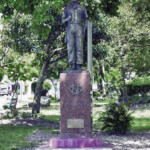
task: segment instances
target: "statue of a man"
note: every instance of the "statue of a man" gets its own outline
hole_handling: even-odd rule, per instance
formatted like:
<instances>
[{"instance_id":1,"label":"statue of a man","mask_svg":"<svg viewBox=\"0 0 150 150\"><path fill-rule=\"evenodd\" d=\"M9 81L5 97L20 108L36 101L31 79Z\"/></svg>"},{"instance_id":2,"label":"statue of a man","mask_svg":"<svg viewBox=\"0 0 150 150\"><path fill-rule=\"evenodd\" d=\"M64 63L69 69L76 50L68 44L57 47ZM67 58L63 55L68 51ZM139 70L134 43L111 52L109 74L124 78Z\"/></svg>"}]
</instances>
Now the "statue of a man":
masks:
<instances>
[{"instance_id":1,"label":"statue of a man","mask_svg":"<svg viewBox=\"0 0 150 150\"><path fill-rule=\"evenodd\" d=\"M69 63L71 67L70 69L73 70L83 70L81 69L83 62L83 41L85 32L87 25L88 18L86 10L84 6L78 4L78 1L80 0L72 0L72 4L68 6L66 6L62 17L62 23L65 23L66 27L67 37L67 41L68 59Z\"/></svg>"}]
</instances>

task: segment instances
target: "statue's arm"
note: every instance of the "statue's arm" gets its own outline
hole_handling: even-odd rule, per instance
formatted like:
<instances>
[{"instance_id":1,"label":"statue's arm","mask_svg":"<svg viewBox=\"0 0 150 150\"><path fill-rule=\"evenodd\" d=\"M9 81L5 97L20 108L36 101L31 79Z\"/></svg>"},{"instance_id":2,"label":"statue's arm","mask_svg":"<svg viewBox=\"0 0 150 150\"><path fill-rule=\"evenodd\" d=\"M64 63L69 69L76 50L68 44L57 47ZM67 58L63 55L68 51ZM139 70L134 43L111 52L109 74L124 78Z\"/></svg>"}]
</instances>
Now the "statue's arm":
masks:
<instances>
[{"instance_id":1,"label":"statue's arm","mask_svg":"<svg viewBox=\"0 0 150 150\"><path fill-rule=\"evenodd\" d=\"M84 34L86 30L88 25L88 19L85 20L84 29Z\"/></svg>"},{"instance_id":2,"label":"statue's arm","mask_svg":"<svg viewBox=\"0 0 150 150\"><path fill-rule=\"evenodd\" d=\"M62 17L62 22L63 24L70 21L71 19L71 15L68 16L67 14L67 10L65 9L63 14Z\"/></svg>"},{"instance_id":3,"label":"statue's arm","mask_svg":"<svg viewBox=\"0 0 150 150\"><path fill-rule=\"evenodd\" d=\"M84 21L85 19L84 30L84 34L86 30L88 25L88 17L86 9L84 9L83 13Z\"/></svg>"}]
</instances>

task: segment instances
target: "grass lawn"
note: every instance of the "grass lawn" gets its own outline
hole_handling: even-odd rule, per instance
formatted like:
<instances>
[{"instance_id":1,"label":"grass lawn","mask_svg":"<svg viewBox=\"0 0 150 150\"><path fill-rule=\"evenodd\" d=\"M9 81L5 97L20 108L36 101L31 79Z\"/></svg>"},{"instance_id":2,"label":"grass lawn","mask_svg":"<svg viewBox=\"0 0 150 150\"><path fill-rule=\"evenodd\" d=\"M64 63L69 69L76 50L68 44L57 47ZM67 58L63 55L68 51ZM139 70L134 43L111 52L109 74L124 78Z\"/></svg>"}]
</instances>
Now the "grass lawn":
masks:
<instances>
[{"instance_id":1,"label":"grass lawn","mask_svg":"<svg viewBox=\"0 0 150 150\"><path fill-rule=\"evenodd\" d=\"M0 129L0 150L16 150L20 148L26 148L30 147L35 146L35 143L29 143L26 141L25 140L26 137L35 132L38 130L43 130L50 133L50 134L54 134L58 133L59 129L60 128L53 129L49 127L33 126L35 127L19 126L14 126L8 125L2 126L1 124ZM54 105L51 106L46 108L41 108L41 112L43 109L43 111L40 115L39 113L39 118L48 121L55 123L59 123L60 119L60 106ZM150 118L146 117L144 112L141 111L141 114L145 115L143 116L139 116L139 115L133 119L131 129L131 131L146 131L150 130ZM93 122L94 120L93 126L93 130L99 130L100 128L100 121L98 122L97 120L99 116L100 115L96 113L99 112L101 112L103 108L100 103L98 106L98 101L95 102L95 106L93 109L94 112L93 117ZM104 101L102 102L106 102L108 101ZM141 118L136 118L139 117ZM148 111L150 111L149 109ZM44 112L45 110L45 114Z\"/></svg>"},{"instance_id":2,"label":"grass lawn","mask_svg":"<svg viewBox=\"0 0 150 150\"><path fill-rule=\"evenodd\" d=\"M34 132L35 132L38 130L43 130L52 134L54 133L55 134L57 133L59 129L53 129L46 127L36 126L32 127L22 126L16 126L7 125L3 126L0 126L0 150L16 150L20 148L25 148L35 146L35 143L29 143L25 141L25 138ZM150 118L134 118L133 122L132 123L131 131L135 130L136 131L145 131L150 130ZM53 116L46 115L44 116L43 114L43 119L52 121L53 120L55 122L59 122L59 116L56 116L58 115L51 117ZM98 130L100 126L95 126L98 125L99 122L95 122L93 128L94 130Z\"/></svg>"},{"instance_id":3,"label":"grass lawn","mask_svg":"<svg viewBox=\"0 0 150 150\"><path fill-rule=\"evenodd\" d=\"M29 127L15 126L0 126L0 149L3 150L7 149L8 150L14 149L14 150L18 148L22 148L32 146L30 147L34 146L34 143L28 143L23 139L27 136L34 131L38 130L37 129L33 127Z\"/></svg>"},{"instance_id":4,"label":"grass lawn","mask_svg":"<svg viewBox=\"0 0 150 150\"><path fill-rule=\"evenodd\" d=\"M53 130L55 134L56 130L46 127L42 127L38 126L34 127L20 126L16 126L6 125L4 126L0 126L0 150L18 150L20 148L24 148L31 147L35 146L35 143L29 143L25 141L25 137L29 136L29 135L38 130L43 130L47 132L51 132L49 133L53 134Z\"/></svg>"},{"instance_id":5,"label":"grass lawn","mask_svg":"<svg viewBox=\"0 0 150 150\"><path fill-rule=\"evenodd\" d=\"M60 115L48 115L40 114L39 117L41 119L45 119L43 120L49 121L55 123L59 123L60 119Z\"/></svg>"},{"instance_id":6,"label":"grass lawn","mask_svg":"<svg viewBox=\"0 0 150 150\"><path fill-rule=\"evenodd\" d=\"M118 102L118 100L114 100L106 99L99 99L101 100L94 99L93 102L93 104L102 103L107 103L114 102Z\"/></svg>"},{"instance_id":7,"label":"grass lawn","mask_svg":"<svg viewBox=\"0 0 150 150\"><path fill-rule=\"evenodd\" d=\"M132 123L131 130L139 131L143 131L146 130L144 131L150 130L150 118L134 118Z\"/></svg>"},{"instance_id":8,"label":"grass lawn","mask_svg":"<svg viewBox=\"0 0 150 150\"><path fill-rule=\"evenodd\" d=\"M150 118L134 118L131 124L131 131L146 131L150 130ZM101 123L96 120L95 121L93 124L94 131L95 130L100 130Z\"/></svg>"}]
</instances>

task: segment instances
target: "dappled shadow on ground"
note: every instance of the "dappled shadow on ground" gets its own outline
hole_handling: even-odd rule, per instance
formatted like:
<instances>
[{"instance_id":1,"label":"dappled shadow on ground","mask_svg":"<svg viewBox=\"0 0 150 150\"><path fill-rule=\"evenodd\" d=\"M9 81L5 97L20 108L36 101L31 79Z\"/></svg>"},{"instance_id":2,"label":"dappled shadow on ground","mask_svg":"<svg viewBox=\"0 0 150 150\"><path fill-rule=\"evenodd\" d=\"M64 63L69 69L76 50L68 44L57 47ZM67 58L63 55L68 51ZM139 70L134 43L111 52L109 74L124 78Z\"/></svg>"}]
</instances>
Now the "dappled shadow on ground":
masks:
<instances>
[{"instance_id":1,"label":"dappled shadow on ground","mask_svg":"<svg viewBox=\"0 0 150 150\"><path fill-rule=\"evenodd\" d=\"M127 135L109 135L105 133L101 132L97 132L93 135L101 138L104 143L110 143L112 144L114 149L117 150L132 150L130 149L134 150L141 149L139 150L148 149L146 150L150 149L150 131L141 131L143 132L131 131L133 132L128 132Z\"/></svg>"},{"instance_id":2,"label":"dappled shadow on ground","mask_svg":"<svg viewBox=\"0 0 150 150\"><path fill-rule=\"evenodd\" d=\"M35 118L28 118L24 119L8 119L0 120L0 125L15 125L15 126L19 125L34 126L46 126L55 128L59 128L60 124L59 126L59 123L56 123L44 120L45 119Z\"/></svg>"},{"instance_id":3,"label":"dappled shadow on ground","mask_svg":"<svg viewBox=\"0 0 150 150\"><path fill-rule=\"evenodd\" d=\"M139 150L144 150L142 149L149 150L150 148L150 131L146 132L135 132L137 131L132 132L128 132L127 135L110 135L106 133L102 132L95 132L94 130L93 135L93 137L96 137L101 139L102 141L102 146L104 146L104 147L111 144L113 148L113 150ZM44 131L38 130L26 138L26 139L28 142L32 142L37 143L36 147L34 147L35 150L39 145L42 145L48 143L51 138L58 138L60 137L60 133L57 132L54 134L49 133ZM33 148L28 148L28 150L32 150ZM25 150L27 149L22 149Z\"/></svg>"},{"instance_id":4,"label":"dappled shadow on ground","mask_svg":"<svg viewBox=\"0 0 150 150\"><path fill-rule=\"evenodd\" d=\"M93 137L97 137L101 139L103 143L103 145L112 144L114 150L134 150L141 149L139 150L148 149L146 150L150 149L150 131L145 131L139 132L136 131L128 132L127 135L110 135L106 133L98 131L93 131ZM49 130L44 131L39 128L39 129L32 133L27 137L24 139L28 142L35 143L36 145L36 147L26 148L20 150L31 150L35 149L41 145L46 144L52 138L56 138L60 137L59 123L56 123L52 122L37 118L28 118L26 119L14 119L4 120L0 120L0 125L12 125L17 126L21 125L30 126L40 126L53 128L53 130Z\"/></svg>"}]
</instances>

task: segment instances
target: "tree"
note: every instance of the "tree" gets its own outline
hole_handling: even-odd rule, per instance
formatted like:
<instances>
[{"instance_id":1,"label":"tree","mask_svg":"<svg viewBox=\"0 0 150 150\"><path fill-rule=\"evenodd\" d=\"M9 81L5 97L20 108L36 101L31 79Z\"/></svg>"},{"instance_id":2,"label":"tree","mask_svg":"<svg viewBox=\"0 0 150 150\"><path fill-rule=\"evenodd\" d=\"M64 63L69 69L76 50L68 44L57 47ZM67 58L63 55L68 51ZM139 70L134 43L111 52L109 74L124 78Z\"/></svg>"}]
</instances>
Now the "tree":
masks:
<instances>
[{"instance_id":1,"label":"tree","mask_svg":"<svg viewBox=\"0 0 150 150\"><path fill-rule=\"evenodd\" d=\"M106 47L109 47L109 50L107 54L107 61L110 66L111 67L115 68L115 67L119 68L120 71L122 75L122 94L124 98L122 99L126 100L126 89L125 84L126 86L125 79L126 79L128 74L129 74L135 71L136 75L148 74L150 66L150 62L149 61L150 57L149 42L150 44L149 33L149 29L150 23L147 19L149 15L149 13L142 18L138 11L137 4L135 8L135 5L133 3L129 2L122 2L122 5L119 6L118 15L119 16L112 17L110 18L110 22L109 29L107 32L110 38L109 43L105 43ZM141 5L148 4L143 2L139 1L143 4Z\"/></svg>"},{"instance_id":2,"label":"tree","mask_svg":"<svg viewBox=\"0 0 150 150\"><path fill-rule=\"evenodd\" d=\"M136 76L140 76L144 74L149 74L150 62L150 54L149 45L150 41L149 36L149 29L150 23L149 19L150 11L149 12L150 5L147 0L143 1L139 0L140 1L129 1L125 0L120 2L119 8L116 16L112 16L104 14L100 11L97 14L97 22L93 25L95 25L93 33L94 55L94 69L95 77L102 86L103 81L105 81L107 85L107 90L114 90L119 92L118 95L122 90L122 95L124 95L124 99L126 99L126 89L125 84L126 86L125 80L132 72L136 73ZM103 66L105 69L105 74L103 71ZM114 74L116 76L114 79Z\"/></svg>"},{"instance_id":3,"label":"tree","mask_svg":"<svg viewBox=\"0 0 150 150\"><path fill-rule=\"evenodd\" d=\"M63 48L57 48L57 46L63 47L61 45L62 36L60 35L61 29L59 32L58 29L61 25L62 24L58 23L58 25L54 24L52 30L53 34L49 35L48 39L46 40L43 39L34 34L30 26L30 16L25 16L17 13L11 18L13 19L9 21L11 22L5 26L7 26L12 29L10 30L5 30L4 34L5 39L7 36L8 40L7 41L3 40L3 45L7 46L13 49L21 54L23 54L27 52L30 53L35 53L37 54L33 62L33 65L34 63L35 67L42 66L42 70L37 84L37 88L35 94L35 99L38 99L38 103L39 102L41 94L41 85L42 87L44 81L46 78L47 73L49 69L49 64L52 63L56 63L57 61L65 56L63 53L61 54ZM34 109L37 108L37 105L40 107L39 104L34 104ZM49 40L53 41L53 43L49 43ZM54 51L50 51L51 49L55 49ZM59 22L60 21L61 20L57 18ZM19 64L20 66L22 65L20 64ZM53 67L53 66L54 65L50 66ZM34 101L37 102L37 100ZM59 17L61 16L56 16Z\"/></svg>"},{"instance_id":4,"label":"tree","mask_svg":"<svg viewBox=\"0 0 150 150\"><path fill-rule=\"evenodd\" d=\"M40 47L41 52L43 56L42 67L37 84L36 89L34 100L35 102L32 112L34 113L35 112L39 113L40 111L40 103L41 91L44 79L45 79L49 71L54 67L53 63L55 63L66 56L66 52L62 52L63 42L61 41L64 29L61 24L61 17L62 9L66 5L68 1L64 0L65 1L59 0L42 0L44 1L34 0L2 0L0 6L0 12L2 12L6 22L7 21L15 14L15 13L23 15L23 14L28 15L26 16L30 18L30 24L29 24L31 32L33 36L32 37L36 38L38 43L35 48L34 48L34 44L32 45L29 40L29 47L26 47L28 44L23 44L27 42L27 41L22 39L23 35L19 36L19 35L11 37L13 38L15 42L17 47L14 49L19 51L20 52L25 52L23 46L22 48L22 44L26 46L25 50L29 51L30 53L33 49L37 49L37 45ZM97 10L101 9L104 11L109 12L112 14L114 13L116 9L118 4L119 4L119 0L115 0L115 3L110 0L105 1L101 0L101 6L99 2L88 0L84 3L88 10L90 18L92 19L96 18L96 13L92 14L93 10L97 11ZM20 30L16 30L15 34L19 33L20 34ZM17 27L14 23L14 27L17 28ZM113 9L114 11L109 11ZM19 40L16 38L19 37ZM48 66L51 64L51 67ZM23 33L26 34L28 33Z\"/></svg>"}]
</instances>

